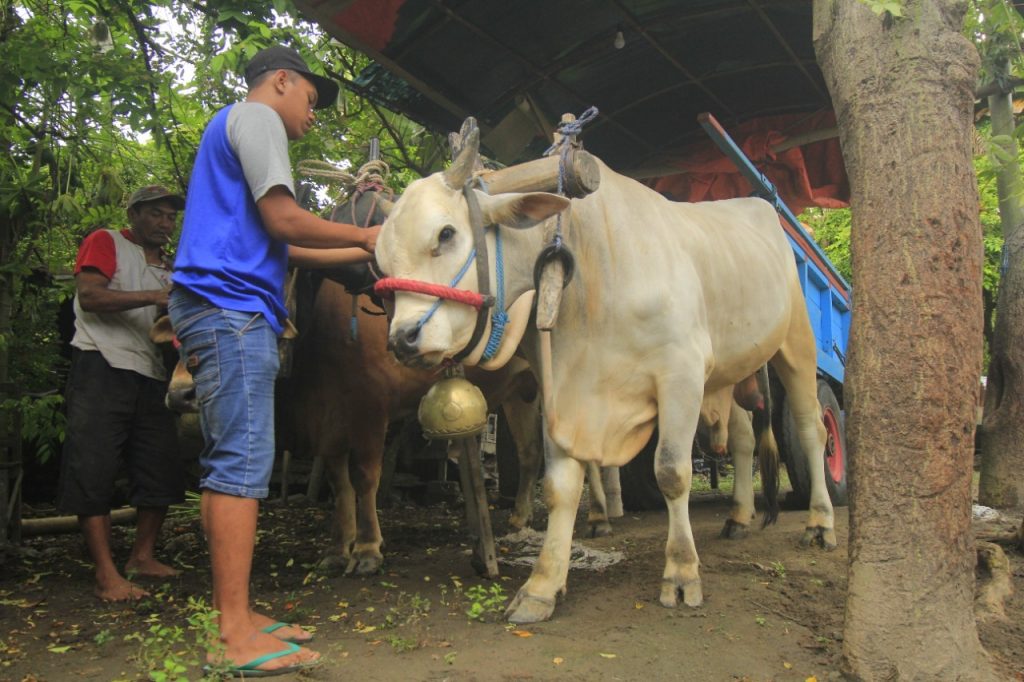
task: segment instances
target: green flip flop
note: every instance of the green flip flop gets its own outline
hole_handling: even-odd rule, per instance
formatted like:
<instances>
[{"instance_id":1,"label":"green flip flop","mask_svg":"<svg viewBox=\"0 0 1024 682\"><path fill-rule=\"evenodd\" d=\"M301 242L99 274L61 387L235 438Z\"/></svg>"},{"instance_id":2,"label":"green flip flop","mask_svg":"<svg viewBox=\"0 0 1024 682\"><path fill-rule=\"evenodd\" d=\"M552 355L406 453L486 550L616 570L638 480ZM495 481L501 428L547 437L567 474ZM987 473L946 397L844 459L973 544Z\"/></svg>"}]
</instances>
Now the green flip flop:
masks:
<instances>
[{"instance_id":1,"label":"green flip flop","mask_svg":"<svg viewBox=\"0 0 1024 682\"><path fill-rule=\"evenodd\" d=\"M261 632L268 634L272 634L281 628L290 627L300 627L293 624L282 622L276 622L261 629ZM311 642L313 638L312 633L310 633L310 637L304 639L292 638L277 638L282 641L297 644L305 644Z\"/></svg>"},{"instance_id":2,"label":"green flip flop","mask_svg":"<svg viewBox=\"0 0 1024 682\"><path fill-rule=\"evenodd\" d=\"M313 662L296 664L269 670L260 669L259 666L269 661L296 653L300 651L300 647L294 643L286 642L286 649L270 653L256 658L244 664L236 666L231 666L222 671L234 677L245 678L270 677L284 675L297 672L315 667L320 664L320 658ZM205 665L203 669L204 674L211 674L219 671L215 666Z\"/></svg>"}]
</instances>

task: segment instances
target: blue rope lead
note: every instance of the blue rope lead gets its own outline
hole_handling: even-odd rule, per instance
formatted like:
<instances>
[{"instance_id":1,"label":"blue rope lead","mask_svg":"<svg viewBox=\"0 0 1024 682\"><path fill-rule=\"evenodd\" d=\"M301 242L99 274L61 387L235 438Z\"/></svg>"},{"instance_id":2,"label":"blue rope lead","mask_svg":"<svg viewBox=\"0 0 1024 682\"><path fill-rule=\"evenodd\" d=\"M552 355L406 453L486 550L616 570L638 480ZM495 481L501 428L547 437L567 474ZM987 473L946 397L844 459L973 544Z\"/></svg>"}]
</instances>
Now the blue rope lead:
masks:
<instances>
[{"instance_id":1,"label":"blue rope lead","mask_svg":"<svg viewBox=\"0 0 1024 682\"><path fill-rule=\"evenodd\" d=\"M593 120L599 113L597 107L592 106L584 111L578 119L560 123L557 130L562 136L560 140L552 145L544 152L543 156L548 156L560 149L560 157L558 175L557 194L564 196L565 171L572 140L582 130L583 126ZM555 232L552 239L552 244L556 247L561 247L562 241L562 213L558 213Z\"/></svg>"},{"instance_id":2,"label":"blue rope lead","mask_svg":"<svg viewBox=\"0 0 1024 682\"><path fill-rule=\"evenodd\" d=\"M496 264L495 269L497 284L496 306L491 318L492 324L491 333L482 355L482 360L489 360L493 358L499 349L509 317L505 310L504 301L503 245L501 237L500 226L495 225L495 258Z\"/></svg>"},{"instance_id":3,"label":"blue rope lead","mask_svg":"<svg viewBox=\"0 0 1024 682\"><path fill-rule=\"evenodd\" d=\"M461 269L449 285L449 287L455 287L466 273L470 265L474 261L477 250L473 249ZM416 326L417 333L434 314L443 302L443 299L438 298L419 321Z\"/></svg>"}]
</instances>

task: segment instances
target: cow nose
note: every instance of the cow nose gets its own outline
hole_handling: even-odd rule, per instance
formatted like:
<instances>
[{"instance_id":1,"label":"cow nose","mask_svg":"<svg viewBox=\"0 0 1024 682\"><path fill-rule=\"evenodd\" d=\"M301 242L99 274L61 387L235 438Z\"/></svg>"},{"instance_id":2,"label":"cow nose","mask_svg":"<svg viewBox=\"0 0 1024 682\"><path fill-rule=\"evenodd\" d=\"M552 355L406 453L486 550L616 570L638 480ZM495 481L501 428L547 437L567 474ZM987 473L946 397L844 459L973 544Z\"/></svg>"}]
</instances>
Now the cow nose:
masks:
<instances>
[{"instance_id":1,"label":"cow nose","mask_svg":"<svg viewBox=\"0 0 1024 682\"><path fill-rule=\"evenodd\" d=\"M198 407L196 393L194 384L183 388L169 388L165 397L165 403L167 408L173 412L180 414L198 412Z\"/></svg>"},{"instance_id":2,"label":"cow nose","mask_svg":"<svg viewBox=\"0 0 1024 682\"><path fill-rule=\"evenodd\" d=\"M390 335L388 343L389 348L399 360L404 360L418 355L418 345L420 330L419 324L409 324L401 327Z\"/></svg>"}]
</instances>

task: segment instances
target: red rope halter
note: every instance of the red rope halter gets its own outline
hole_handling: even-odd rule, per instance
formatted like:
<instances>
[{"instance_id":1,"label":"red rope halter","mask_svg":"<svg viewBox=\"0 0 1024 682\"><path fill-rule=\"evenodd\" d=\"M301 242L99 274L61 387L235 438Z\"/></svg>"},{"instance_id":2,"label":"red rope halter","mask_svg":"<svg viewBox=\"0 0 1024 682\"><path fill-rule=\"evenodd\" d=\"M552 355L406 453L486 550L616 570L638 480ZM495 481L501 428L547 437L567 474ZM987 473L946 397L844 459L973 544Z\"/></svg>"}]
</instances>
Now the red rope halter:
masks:
<instances>
[{"instance_id":1,"label":"red rope halter","mask_svg":"<svg viewBox=\"0 0 1024 682\"><path fill-rule=\"evenodd\" d=\"M453 288L453 287L414 280L388 277L377 281L374 287L374 291L378 296L392 298L395 291L403 291L428 295L469 305L478 310L485 305L489 305L489 297L474 291Z\"/></svg>"}]
</instances>

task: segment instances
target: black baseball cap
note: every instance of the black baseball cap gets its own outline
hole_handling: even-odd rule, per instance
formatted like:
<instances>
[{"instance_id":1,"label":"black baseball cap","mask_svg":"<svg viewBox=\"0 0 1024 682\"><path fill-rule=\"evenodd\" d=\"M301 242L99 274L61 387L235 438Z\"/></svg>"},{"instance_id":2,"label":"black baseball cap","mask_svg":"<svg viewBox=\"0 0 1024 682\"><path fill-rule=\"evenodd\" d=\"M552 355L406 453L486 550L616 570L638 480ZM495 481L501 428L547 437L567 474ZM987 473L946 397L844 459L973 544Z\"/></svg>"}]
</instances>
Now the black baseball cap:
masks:
<instances>
[{"instance_id":1,"label":"black baseball cap","mask_svg":"<svg viewBox=\"0 0 1024 682\"><path fill-rule=\"evenodd\" d=\"M294 49L282 46L273 46L259 51L250 61L245 70L245 78L247 85L251 87L253 82L262 74L280 69L286 69L294 71L300 74L314 85L318 94L317 103L314 109L321 109L331 106L336 100L339 90L339 85L334 81L311 72L308 66L299 53Z\"/></svg>"}]
</instances>

